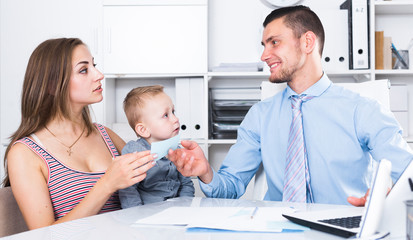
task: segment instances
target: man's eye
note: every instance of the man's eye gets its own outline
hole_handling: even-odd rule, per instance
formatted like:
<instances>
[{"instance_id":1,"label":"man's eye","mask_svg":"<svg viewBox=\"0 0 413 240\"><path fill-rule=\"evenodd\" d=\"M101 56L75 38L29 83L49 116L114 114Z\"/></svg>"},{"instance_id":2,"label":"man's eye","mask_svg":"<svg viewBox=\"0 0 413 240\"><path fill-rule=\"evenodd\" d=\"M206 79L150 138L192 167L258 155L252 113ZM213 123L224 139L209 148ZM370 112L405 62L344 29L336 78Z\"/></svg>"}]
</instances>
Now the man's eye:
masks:
<instances>
[{"instance_id":1,"label":"man's eye","mask_svg":"<svg viewBox=\"0 0 413 240\"><path fill-rule=\"evenodd\" d=\"M279 41L273 40L272 43L274 45L276 45L278 42Z\"/></svg>"}]
</instances>

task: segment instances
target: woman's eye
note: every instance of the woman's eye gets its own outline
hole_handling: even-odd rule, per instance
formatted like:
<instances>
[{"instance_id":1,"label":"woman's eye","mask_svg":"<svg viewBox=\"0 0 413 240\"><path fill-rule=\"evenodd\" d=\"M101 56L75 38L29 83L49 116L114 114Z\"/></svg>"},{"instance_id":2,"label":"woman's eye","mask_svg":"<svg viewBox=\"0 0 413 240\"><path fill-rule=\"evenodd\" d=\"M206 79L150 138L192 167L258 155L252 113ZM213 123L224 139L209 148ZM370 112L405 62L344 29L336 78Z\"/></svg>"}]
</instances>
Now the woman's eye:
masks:
<instances>
[{"instance_id":1,"label":"woman's eye","mask_svg":"<svg viewBox=\"0 0 413 240\"><path fill-rule=\"evenodd\" d=\"M83 69L82 70L81 68L80 73L87 73L87 68Z\"/></svg>"}]
</instances>

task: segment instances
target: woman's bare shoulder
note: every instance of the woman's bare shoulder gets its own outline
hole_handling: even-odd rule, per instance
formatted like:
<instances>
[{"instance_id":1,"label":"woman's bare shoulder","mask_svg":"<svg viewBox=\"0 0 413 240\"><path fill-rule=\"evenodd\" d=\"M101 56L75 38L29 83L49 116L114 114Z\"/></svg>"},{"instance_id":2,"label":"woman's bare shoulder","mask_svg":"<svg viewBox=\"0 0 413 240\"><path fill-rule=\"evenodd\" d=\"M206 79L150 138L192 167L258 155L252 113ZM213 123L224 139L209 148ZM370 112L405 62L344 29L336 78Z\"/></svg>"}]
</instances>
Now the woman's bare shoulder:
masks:
<instances>
[{"instance_id":1,"label":"woman's bare shoulder","mask_svg":"<svg viewBox=\"0 0 413 240\"><path fill-rule=\"evenodd\" d=\"M9 172L16 168L16 169L20 169L24 168L29 169L35 169L44 168L45 166L42 160L41 159L34 151L24 144L18 142L11 146L11 147L7 155L7 161Z\"/></svg>"},{"instance_id":2,"label":"woman's bare shoulder","mask_svg":"<svg viewBox=\"0 0 413 240\"><path fill-rule=\"evenodd\" d=\"M18 161L18 160L22 161L26 161L36 155L29 147L22 143L18 142L15 142L11 147L7 155L8 162L13 161Z\"/></svg>"},{"instance_id":3,"label":"woman's bare shoulder","mask_svg":"<svg viewBox=\"0 0 413 240\"><path fill-rule=\"evenodd\" d=\"M119 152L122 150L126 143L125 142L121 137L108 127L104 126L108 134L115 146Z\"/></svg>"},{"instance_id":4,"label":"woman's bare shoulder","mask_svg":"<svg viewBox=\"0 0 413 240\"><path fill-rule=\"evenodd\" d=\"M11 147L7 155L8 166L8 171L11 185L13 189L13 193L21 211L29 228L32 229L49 225L54 221L54 215L47 184L47 177L48 173L46 165L43 163L41 158L27 146L18 142Z\"/></svg>"}]
</instances>

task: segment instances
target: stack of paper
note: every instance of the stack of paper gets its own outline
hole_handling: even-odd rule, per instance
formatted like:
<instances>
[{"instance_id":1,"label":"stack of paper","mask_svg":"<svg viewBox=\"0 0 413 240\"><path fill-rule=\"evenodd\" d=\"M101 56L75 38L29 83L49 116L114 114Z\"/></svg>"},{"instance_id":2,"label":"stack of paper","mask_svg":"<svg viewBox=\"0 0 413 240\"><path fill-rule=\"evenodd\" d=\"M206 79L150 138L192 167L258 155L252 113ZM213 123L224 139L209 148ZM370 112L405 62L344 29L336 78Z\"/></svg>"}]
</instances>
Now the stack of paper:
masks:
<instances>
[{"instance_id":1,"label":"stack of paper","mask_svg":"<svg viewBox=\"0 0 413 240\"><path fill-rule=\"evenodd\" d=\"M285 207L265 207L259 208L258 207L254 214L254 207L171 207L159 213L143 219L138 220L136 224L174 225L182 225L186 226L187 230L192 232L196 231L215 230L258 232L272 232L295 231L301 231L308 230L308 228L295 224L289 221L282 216L283 213L290 213L294 211L293 209Z\"/></svg>"}]
</instances>

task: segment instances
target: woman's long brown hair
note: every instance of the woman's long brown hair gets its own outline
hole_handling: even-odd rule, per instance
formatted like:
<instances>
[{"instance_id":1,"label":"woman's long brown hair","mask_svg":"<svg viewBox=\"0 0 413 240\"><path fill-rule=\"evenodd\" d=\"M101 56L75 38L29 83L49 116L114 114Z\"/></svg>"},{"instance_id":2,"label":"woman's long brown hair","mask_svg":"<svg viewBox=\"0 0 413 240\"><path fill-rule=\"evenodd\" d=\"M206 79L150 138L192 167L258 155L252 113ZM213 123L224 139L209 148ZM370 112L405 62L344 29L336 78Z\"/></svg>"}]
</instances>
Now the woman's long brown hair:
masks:
<instances>
[{"instance_id":1,"label":"woman's long brown hair","mask_svg":"<svg viewBox=\"0 0 413 240\"><path fill-rule=\"evenodd\" d=\"M10 186L7 164L7 156L14 143L21 138L29 136L33 133L41 129L52 119L58 116L72 120L69 97L69 82L71 77L72 67L72 53L77 46L84 44L79 38L60 38L58 39L50 39L43 42L34 50L29 60L25 74L21 99L21 123L17 130L11 135L9 144L4 155L5 177L3 181L3 186ZM85 106L82 111L82 117L87 129L89 135L94 129L90 115L89 106Z\"/></svg>"}]
</instances>

